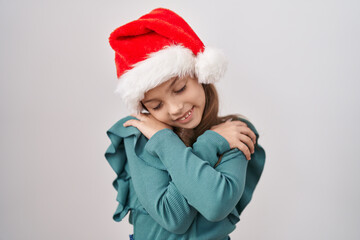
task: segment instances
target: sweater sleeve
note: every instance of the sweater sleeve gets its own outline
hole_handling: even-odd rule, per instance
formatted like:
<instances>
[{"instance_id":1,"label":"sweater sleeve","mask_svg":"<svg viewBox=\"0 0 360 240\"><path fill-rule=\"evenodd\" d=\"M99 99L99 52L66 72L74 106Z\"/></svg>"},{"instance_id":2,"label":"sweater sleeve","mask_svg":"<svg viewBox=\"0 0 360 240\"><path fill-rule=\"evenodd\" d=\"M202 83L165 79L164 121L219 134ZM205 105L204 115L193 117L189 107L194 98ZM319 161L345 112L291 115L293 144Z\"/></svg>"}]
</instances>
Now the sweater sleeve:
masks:
<instances>
[{"instance_id":1,"label":"sweater sleeve","mask_svg":"<svg viewBox=\"0 0 360 240\"><path fill-rule=\"evenodd\" d=\"M176 134L169 129L164 129L159 131L151 137L145 146L147 151L160 159L168 171L174 184L191 205L201 213L207 220L215 222L223 219L234 209L244 190L245 184L246 169L248 162L242 152L237 149L233 149L224 153L221 163L221 172L214 169L209 162L196 155L191 147L186 147Z\"/></svg>"},{"instance_id":2,"label":"sweater sleeve","mask_svg":"<svg viewBox=\"0 0 360 240\"><path fill-rule=\"evenodd\" d=\"M226 151L230 150L230 146L227 140L222 136L214 131L210 130L206 130L203 134L198 137L196 141L192 147L194 155L195 154L200 158L206 161L210 164L210 166L214 167L218 160L221 154L225 153Z\"/></svg>"},{"instance_id":3,"label":"sweater sleeve","mask_svg":"<svg viewBox=\"0 0 360 240\"><path fill-rule=\"evenodd\" d=\"M171 180L167 171L153 167L146 163L142 158L147 156L142 155L141 157L133 155L133 152L129 151L128 153L128 162L134 188L139 201L146 210L157 223L170 232L177 234L181 234L185 233L192 223L197 213L196 209L189 205L187 201ZM132 142L125 141L125 147L133 147Z\"/></svg>"},{"instance_id":4,"label":"sweater sleeve","mask_svg":"<svg viewBox=\"0 0 360 240\"><path fill-rule=\"evenodd\" d=\"M156 222L169 231L178 234L185 233L193 221L197 213L196 209L190 205L186 199L174 184L166 170L159 169L149 165L141 158L150 158L155 156L149 155L143 155L147 152L143 150L143 154L140 154L136 157L130 157L128 161L132 177L133 185L139 200L143 206ZM193 145L194 153L205 159L213 166L218 160L219 155L230 149L229 145L225 138L213 131L209 130L199 137ZM139 141L145 141L142 135Z\"/></svg>"}]
</instances>

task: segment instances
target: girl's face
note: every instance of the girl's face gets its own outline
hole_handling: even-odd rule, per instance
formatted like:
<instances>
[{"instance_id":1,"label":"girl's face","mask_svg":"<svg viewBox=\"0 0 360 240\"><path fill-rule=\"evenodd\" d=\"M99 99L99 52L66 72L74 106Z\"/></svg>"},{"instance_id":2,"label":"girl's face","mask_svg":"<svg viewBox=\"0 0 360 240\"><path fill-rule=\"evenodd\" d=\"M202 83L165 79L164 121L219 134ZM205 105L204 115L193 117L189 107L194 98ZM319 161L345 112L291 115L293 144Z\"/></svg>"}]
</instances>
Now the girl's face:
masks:
<instances>
[{"instance_id":1,"label":"girl's face","mask_svg":"<svg viewBox=\"0 0 360 240\"><path fill-rule=\"evenodd\" d=\"M154 116L157 120L174 127L190 129L195 128L201 121L205 105L205 93L202 85L198 83L197 79L189 76L184 78L175 77L150 90L146 92L142 102L152 116Z\"/></svg>"}]
</instances>

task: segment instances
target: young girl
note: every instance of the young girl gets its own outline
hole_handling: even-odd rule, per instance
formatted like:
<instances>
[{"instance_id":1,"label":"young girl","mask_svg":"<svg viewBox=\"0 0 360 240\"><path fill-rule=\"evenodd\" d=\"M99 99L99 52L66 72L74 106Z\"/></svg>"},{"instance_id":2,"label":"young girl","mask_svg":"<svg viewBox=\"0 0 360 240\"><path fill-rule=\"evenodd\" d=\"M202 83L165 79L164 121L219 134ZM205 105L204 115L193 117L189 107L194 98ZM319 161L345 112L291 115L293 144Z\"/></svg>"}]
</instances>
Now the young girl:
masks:
<instances>
[{"instance_id":1,"label":"young girl","mask_svg":"<svg viewBox=\"0 0 360 240\"><path fill-rule=\"evenodd\" d=\"M158 8L136 20L122 26L112 32L109 39L111 47L115 50L115 60L119 82L116 92L120 93L123 100L133 114L120 120L106 132L112 142L104 155L118 176L112 183L118 192L117 198L118 206L113 217L115 221L121 221L130 210L129 221L134 227L134 232L129 239L142 240L225 240L230 239L229 234L233 231L241 213L251 199L264 167L265 153L262 147L257 143L259 136L253 125L242 116L234 115L218 117L218 97L213 83L221 78L226 68L226 61L221 51L206 47L186 22L175 13L167 9Z\"/></svg>"}]
</instances>

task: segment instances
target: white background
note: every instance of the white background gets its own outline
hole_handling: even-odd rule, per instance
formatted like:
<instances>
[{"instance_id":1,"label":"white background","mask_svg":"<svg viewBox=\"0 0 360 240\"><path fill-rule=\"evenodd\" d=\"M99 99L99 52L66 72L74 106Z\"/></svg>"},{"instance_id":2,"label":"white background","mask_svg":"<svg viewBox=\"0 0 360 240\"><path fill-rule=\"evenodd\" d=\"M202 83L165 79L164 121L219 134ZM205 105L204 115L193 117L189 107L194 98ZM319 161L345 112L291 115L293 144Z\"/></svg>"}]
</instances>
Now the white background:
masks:
<instances>
[{"instance_id":1,"label":"white background","mask_svg":"<svg viewBox=\"0 0 360 240\"><path fill-rule=\"evenodd\" d=\"M337 239L360 240L360 189L359 185L360 83L360 36L359 1L342 0L254 1L164 1L108 1L0 0L0 108L1 112L0 213L0 240L127 239L133 228L126 218L118 224L111 219L116 207L116 193L111 184L115 175L103 155L110 142L105 132L118 120L128 114L119 97L113 93L117 82L113 51L108 44L108 35L116 28L160 6L172 9L187 21L207 46L222 48L230 62L227 74L217 85L221 102L221 114L239 113L248 117L260 133L260 144L266 149L267 157L264 172L251 202L244 212L236 229L231 235L232 239L272 239L276 240Z\"/></svg>"}]
</instances>

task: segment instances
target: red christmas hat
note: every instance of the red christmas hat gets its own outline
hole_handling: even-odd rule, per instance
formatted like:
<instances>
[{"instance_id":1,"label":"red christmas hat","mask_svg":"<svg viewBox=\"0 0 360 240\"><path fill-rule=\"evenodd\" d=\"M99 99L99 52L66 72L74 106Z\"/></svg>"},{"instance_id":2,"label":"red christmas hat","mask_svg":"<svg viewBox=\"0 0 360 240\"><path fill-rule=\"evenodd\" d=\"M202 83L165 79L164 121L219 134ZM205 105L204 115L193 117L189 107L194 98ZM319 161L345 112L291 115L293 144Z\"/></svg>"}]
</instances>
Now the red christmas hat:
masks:
<instances>
[{"instance_id":1,"label":"red christmas hat","mask_svg":"<svg viewBox=\"0 0 360 240\"><path fill-rule=\"evenodd\" d=\"M119 82L115 92L120 93L127 107L132 111L140 112L142 108L140 102L143 98L145 92L176 76L195 75L200 83L210 84L218 81L226 71L227 62L223 54L220 50L210 48L205 46L196 34L186 22L178 15L169 9L157 8L136 20L119 27L112 32L109 38L110 45L115 51L115 61Z\"/></svg>"}]
</instances>

